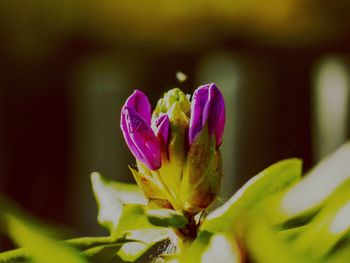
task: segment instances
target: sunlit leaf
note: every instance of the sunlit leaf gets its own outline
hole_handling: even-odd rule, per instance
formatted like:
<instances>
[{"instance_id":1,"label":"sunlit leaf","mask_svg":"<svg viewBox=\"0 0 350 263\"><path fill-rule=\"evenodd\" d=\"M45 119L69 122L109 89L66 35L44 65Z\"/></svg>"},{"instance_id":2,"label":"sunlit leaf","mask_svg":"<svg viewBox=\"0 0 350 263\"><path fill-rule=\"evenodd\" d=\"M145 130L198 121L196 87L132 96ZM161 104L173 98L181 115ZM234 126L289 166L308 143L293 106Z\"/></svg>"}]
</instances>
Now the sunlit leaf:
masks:
<instances>
[{"instance_id":1,"label":"sunlit leaf","mask_svg":"<svg viewBox=\"0 0 350 263\"><path fill-rule=\"evenodd\" d=\"M129 262L133 262L137 260L142 256L144 257L153 247L157 247L157 245L169 238L169 233L167 229L162 228L160 229L144 229L131 231L127 234L129 239L138 240L138 242L131 242L124 245L121 248L117 253L119 257L125 261Z\"/></svg>"},{"instance_id":2,"label":"sunlit leaf","mask_svg":"<svg viewBox=\"0 0 350 263\"><path fill-rule=\"evenodd\" d=\"M294 243L294 247L301 251L303 251L314 258L319 258L327 254L340 239L350 232L350 180L349 180L336 190L326 202L325 206L322 209L308 225L308 226L299 236Z\"/></svg>"},{"instance_id":3,"label":"sunlit leaf","mask_svg":"<svg viewBox=\"0 0 350 263\"><path fill-rule=\"evenodd\" d=\"M323 205L324 202L335 190L340 185L345 181L350 178L350 143L346 143L335 152L320 162L316 167L312 169L304 179L289 190L284 194L279 197L279 202L274 202L274 205L270 207L271 223L280 223L290 219L316 210Z\"/></svg>"},{"instance_id":4,"label":"sunlit leaf","mask_svg":"<svg viewBox=\"0 0 350 263\"><path fill-rule=\"evenodd\" d=\"M235 240L231 234L214 234L210 239L210 241L202 256L201 263L210 263L214 262L227 263L237 263L241 262L241 258L239 250Z\"/></svg>"},{"instance_id":5,"label":"sunlit leaf","mask_svg":"<svg viewBox=\"0 0 350 263\"><path fill-rule=\"evenodd\" d=\"M92 185L95 196L99 207L98 218L99 223L109 229L110 233L115 232L121 215L123 206L126 204L146 204L147 202L137 185L108 181L101 176L101 175L97 173L93 173L91 176Z\"/></svg>"},{"instance_id":6,"label":"sunlit leaf","mask_svg":"<svg viewBox=\"0 0 350 263\"><path fill-rule=\"evenodd\" d=\"M0 253L0 263L12 263L29 262L30 258L30 255L28 249L23 248L20 248L8 251L7 251Z\"/></svg>"},{"instance_id":7,"label":"sunlit leaf","mask_svg":"<svg viewBox=\"0 0 350 263\"><path fill-rule=\"evenodd\" d=\"M122 260L129 262L133 262L138 259L148 251L154 246L155 246L160 242L168 239L169 235L168 231L164 229L144 229L140 230L129 231L128 238L133 239L138 241L126 243L120 249L117 254Z\"/></svg>"},{"instance_id":8,"label":"sunlit leaf","mask_svg":"<svg viewBox=\"0 0 350 263\"><path fill-rule=\"evenodd\" d=\"M117 237L121 237L125 236L127 239L134 240L140 242L132 242L126 243L122 246L118 252L118 256L125 261L132 262L138 258L155 244L160 241L168 238L169 234L168 229L155 226L150 223L145 212L145 206L141 205L134 204L132 205L125 205L122 212L116 231L112 234Z\"/></svg>"},{"instance_id":9,"label":"sunlit leaf","mask_svg":"<svg viewBox=\"0 0 350 263\"><path fill-rule=\"evenodd\" d=\"M279 239L277 239L276 235L270 227L262 220L257 215L250 223L245 239L249 253L252 258L254 263L269 263L273 262L294 263L311 263L314 262L297 254L291 250L287 243L284 242Z\"/></svg>"},{"instance_id":10,"label":"sunlit leaf","mask_svg":"<svg viewBox=\"0 0 350 263\"><path fill-rule=\"evenodd\" d=\"M286 159L288 160L281 161L269 167L251 179L235 194L222 206L212 212L206 219L203 224L202 229L215 232L232 228L234 225L236 220L243 212L248 210L266 197L291 185L301 179L302 165L300 159Z\"/></svg>"},{"instance_id":11,"label":"sunlit leaf","mask_svg":"<svg viewBox=\"0 0 350 263\"><path fill-rule=\"evenodd\" d=\"M122 212L119 218L119 222L118 223L115 231L112 235L119 238L123 237L128 232L132 230L137 230L147 228L157 228L149 222L147 217L145 213L145 207L144 205L134 204L130 204L128 205L124 205L123 209L122 207Z\"/></svg>"},{"instance_id":12,"label":"sunlit leaf","mask_svg":"<svg viewBox=\"0 0 350 263\"><path fill-rule=\"evenodd\" d=\"M72 248L65 245L49 237L41 228L34 224L20 217L10 213L3 213L3 219L6 225L8 233L15 242L19 245L27 248L30 255L34 262L39 263L48 263L46 262L55 263L69 262L72 263L86 263L87 261L76 251Z\"/></svg>"}]
</instances>

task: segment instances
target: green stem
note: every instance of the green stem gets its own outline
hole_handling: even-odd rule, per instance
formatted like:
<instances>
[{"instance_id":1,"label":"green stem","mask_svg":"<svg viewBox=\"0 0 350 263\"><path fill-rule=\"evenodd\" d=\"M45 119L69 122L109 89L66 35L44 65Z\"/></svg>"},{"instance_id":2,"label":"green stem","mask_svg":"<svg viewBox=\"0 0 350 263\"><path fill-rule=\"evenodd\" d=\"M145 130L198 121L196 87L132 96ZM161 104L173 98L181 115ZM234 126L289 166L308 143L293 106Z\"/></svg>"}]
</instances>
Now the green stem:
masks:
<instances>
[{"instance_id":1,"label":"green stem","mask_svg":"<svg viewBox=\"0 0 350 263\"><path fill-rule=\"evenodd\" d=\"M181 239L183 243L191 242L195 240L197 236L198 232L198 225L194 217L195 215L196 214L185 213L186 218L187 216L188 222L185 227L180 229L176 229L175 232L180 239Z\"/></svg>"}]
</instances>

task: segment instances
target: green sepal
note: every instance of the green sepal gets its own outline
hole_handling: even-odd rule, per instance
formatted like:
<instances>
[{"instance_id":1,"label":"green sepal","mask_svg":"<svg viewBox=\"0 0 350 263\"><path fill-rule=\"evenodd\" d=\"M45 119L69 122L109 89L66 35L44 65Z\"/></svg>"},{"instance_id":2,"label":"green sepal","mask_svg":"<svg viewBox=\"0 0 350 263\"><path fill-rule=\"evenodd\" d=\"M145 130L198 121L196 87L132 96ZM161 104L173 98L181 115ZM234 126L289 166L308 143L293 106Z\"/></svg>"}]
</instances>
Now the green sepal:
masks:
<instances>
[{"instance_id":1,"label":"green sepal","mask_svg":"<svg viewBox=\"0 0 350 263\"><path fill-rule=\"evenodd\" d=\"M137 184L144 194L147 199L157 199L166 200L167 196L163 187L159 182L150 176L148 175L143 174L137 171L129 166L129 168L131 171L134 177Z\"/></svg>"},{"instance_id":2,"label":"green sepal","mask_svg":"<svg viewBox=\"0 0 350 263\"><path fill-rule=\"evenodd\" d=\"M215 136L209 136L207 125L205 125L200 133L196 137L189 150L188 157L184 170L184 175L182 179L180 191L182 199L185 204L184 210L192 213L196 213L208 207L216 197L220 189L221 180L223 175L222 168L222 161L220 152L216 149Z\"/></svg>"}]
</instances>

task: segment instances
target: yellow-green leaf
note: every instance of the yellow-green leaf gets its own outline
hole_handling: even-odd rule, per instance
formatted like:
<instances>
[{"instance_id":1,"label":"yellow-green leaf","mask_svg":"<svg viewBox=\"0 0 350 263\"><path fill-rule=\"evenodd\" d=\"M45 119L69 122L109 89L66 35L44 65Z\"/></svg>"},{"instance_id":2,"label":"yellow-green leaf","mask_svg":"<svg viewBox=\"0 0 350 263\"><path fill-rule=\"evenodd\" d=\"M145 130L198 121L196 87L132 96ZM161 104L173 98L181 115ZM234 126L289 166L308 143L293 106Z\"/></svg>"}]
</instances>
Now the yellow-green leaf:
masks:
<instances>
[{"instance_id":1,"label":"yellow-green leaf","mask_svg":"<svg viewBox=\"0 0 350 263\"><path fill-rule=\"evenodd\" d=\"M240 215L254 206L268 196L289 186L297 182L301 178L302 166L302 162L298 159L286 159L288 160L281 161L269 167L251 179L235 194L222 206L212 212L205 220L201 228L201 229L215 232L230 229L235 226L235 221Z\"/></svg>"},{"instance_id":2,"label":"yellow-green leaf","mask_svg":"<svg viewBox=\"0 0 350 263\"><path fill-rule=\"evenodd\" d=\"M316 167L311 170L305 178L285 193L275 198L274 205L270 205L271 223L280 223L290 219L310 213L320 208L328 197L343 183L350 178L350 141L341 147L335 152L319 163Z\"/></svg>"},{"instance_id":3,"label":"yellow-green leaf","mask_svg":"<svg viewBox=\"0 0 350 263\"><path fill-rule=\"evenodd\" d=\"M106 227L112 234L116 230L122 211L124 204L141 204L145 205L147 202L142 193L139 189L137 185L132 184L128 184L110 181L103 178L100 174L95 172L91 176L92 185L94 194L98 204L99 209L98 214L98 221L101 225Z\"/></svg>"}]
</instances>

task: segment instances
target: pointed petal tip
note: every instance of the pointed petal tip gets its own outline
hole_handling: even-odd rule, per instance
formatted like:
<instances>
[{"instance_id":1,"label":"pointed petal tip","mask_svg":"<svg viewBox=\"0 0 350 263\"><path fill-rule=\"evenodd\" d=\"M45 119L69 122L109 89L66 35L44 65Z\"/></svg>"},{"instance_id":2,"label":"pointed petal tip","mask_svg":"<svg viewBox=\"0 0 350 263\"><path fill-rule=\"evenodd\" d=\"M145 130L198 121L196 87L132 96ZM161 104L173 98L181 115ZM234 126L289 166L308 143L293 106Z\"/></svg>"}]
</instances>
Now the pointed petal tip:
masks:
<instances>
[{"instance_id":1,"label":"pointed petal tip","mask_svg":"<svg viewBox=\"0 0 350 263\"><path fill-rule=\"evenodd\" d=\"M155 124L157 129L156 134L157 137L161 140L164 145L167 145L168 143L170 127L170 121L168 115L164 114L165 115L161 115L156 121Z\"/></svg>"},{"instance_id":2,"label":"pointed petal tip","mask_svg":"<svg viewBox=\"0 0 350 263\"><path fill-rule=\"evenodd\" d=\"M142 116L147 123L150 123L151 119L151 105L147 97L142 91L135 89L133 93L128 97L123 107L128 107L132 108L141 116Z\"/></svg>"}]
</instances>

